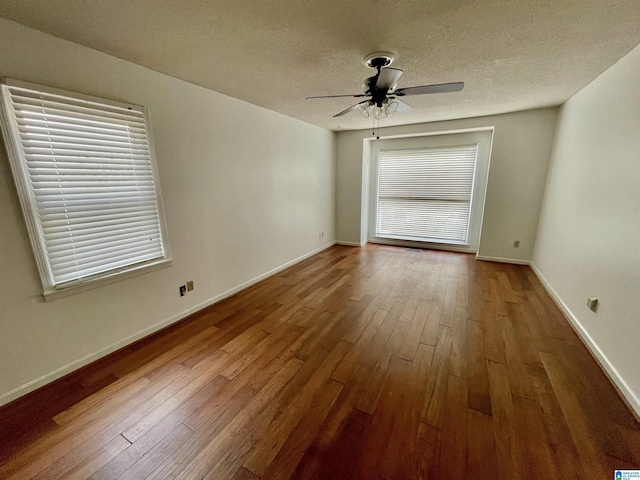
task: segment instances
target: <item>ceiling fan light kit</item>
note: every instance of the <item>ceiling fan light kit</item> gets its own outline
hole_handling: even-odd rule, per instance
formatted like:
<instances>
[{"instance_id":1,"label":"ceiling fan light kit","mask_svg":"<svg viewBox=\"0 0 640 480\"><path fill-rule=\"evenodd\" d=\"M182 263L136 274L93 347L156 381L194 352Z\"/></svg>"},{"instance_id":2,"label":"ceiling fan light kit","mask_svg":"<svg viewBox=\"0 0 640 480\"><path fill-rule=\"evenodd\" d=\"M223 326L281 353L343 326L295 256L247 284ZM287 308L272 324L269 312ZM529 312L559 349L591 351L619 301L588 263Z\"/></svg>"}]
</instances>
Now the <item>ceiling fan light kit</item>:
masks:
<instances>
[{"instance_id":1,"label":"ceiling fan light kit","mask_svg":"<svg viewBox=\"0 0 640 480\"><path fill-rule=\"evenodd\" d=\"M403 72L401 69L390 67L398 55L388 52L376 52L366 56L362 61L366 66L376 70L376 74L364 80L363 94L319 96L309 97L306 99L351 97L355 98L370 97L338 113L334 117L342 116L354 110L358 110L364 118L372 116L377 121L395 112L402 113L410 113L414 108L398 98L410 95L415 95L458 92L464 88L464 82L459 82L399 88L396 87Z\"/></svg>"},{"instance_id":2,"label":"ceiling fan light kit","mask_svg":"<svg viewBox=\"0 0 640 480\"><path fill-rule=\"evenodd\" d=\"M373 118L378 120L384 118L398 110L399 102L394 99L387 98L383 101L381 106L376 105L373 101L367 101L357 104L357 108L364 118L369 118L373 112Z\"/></svg>"}]
</instances>

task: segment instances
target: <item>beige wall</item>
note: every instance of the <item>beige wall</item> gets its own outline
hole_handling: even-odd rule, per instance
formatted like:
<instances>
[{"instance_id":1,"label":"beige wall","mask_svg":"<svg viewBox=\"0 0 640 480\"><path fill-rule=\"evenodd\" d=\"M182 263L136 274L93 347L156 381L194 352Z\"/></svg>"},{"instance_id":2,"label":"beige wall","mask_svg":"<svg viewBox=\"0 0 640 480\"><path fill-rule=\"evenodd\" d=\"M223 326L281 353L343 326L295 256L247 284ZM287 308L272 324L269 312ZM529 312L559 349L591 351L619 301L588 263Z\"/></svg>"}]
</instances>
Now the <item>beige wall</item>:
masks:
<instances>
[{"instance_id":1,"label":"beige wall","mask_svg":"<svg viewBox=\"0 0 640 480\"><path fill-rule=\"evenodd\" d=\"M550 166L533 259L534 266L555 295L586 341L635 409L640 415L640 309L638 302L640 291L640 165L640 47L638 47L563 105L559 119L555 146ZM599 308L595 314L586 307L587 296L599 297Z\"/></svg>"},{"instance_id":2,"label":"beige wall","mask_svg":"<svg viewBox=\"0 0 640 480\"><path fill-rule=\"evenodd\" d=\"M0 153L0 405L13 398L207 304L224 293L300 257L334 242L334 220L335 135L331 132L210 91L0 19L0 75L149 107L158 161L169 237L174 261L174 266L44 304L41 295L41 287L3 146ZM177 288L188 280L195 280L195 290L181 299Z\"/></svg>"},{"instance_id":3,"label":"beige wall","mask_svg":"<svg viewBox=\"0 0 640 480\"><path fill-rule=\"evenodd\" d=\"M499 258L527 262L531 259L550 153L552 146L558 108L526 111L486 117L384 128L380 130L381 137L494 127L491 162L487 187L484 217L478 254L485 257ZM362 186L363 140L371 137L371 130L339 132L337 136L336 217L337 241L360 243L366 240L361 223L362 211ZM513 248L513 240L521 240L520 248Z\"/></svg>"}]
</instances>

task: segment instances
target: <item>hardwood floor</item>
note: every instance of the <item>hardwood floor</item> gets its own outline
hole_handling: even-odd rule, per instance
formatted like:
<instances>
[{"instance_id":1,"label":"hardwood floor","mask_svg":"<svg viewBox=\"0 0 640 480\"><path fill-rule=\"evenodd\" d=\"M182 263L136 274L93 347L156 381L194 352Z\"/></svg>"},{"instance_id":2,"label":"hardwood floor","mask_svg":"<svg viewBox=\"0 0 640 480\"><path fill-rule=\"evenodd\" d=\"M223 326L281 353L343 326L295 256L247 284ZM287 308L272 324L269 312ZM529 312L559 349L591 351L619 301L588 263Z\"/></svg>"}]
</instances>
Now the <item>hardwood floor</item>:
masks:
<instances>
[{"instance_id":1,"label":"hardwood floor","mask_svg":"<svg viewBox=\"0 0 640 480\"><path fill-rule=\"evenodd\" d=\"M617 468L640 468L640 427L528 267L475 261L472 255L368 245L364 249L335 246L178 324L65 378L0 410L0 478L5 479L164 479L478 479L610 479Z\"/></svg>"}]
</instances>

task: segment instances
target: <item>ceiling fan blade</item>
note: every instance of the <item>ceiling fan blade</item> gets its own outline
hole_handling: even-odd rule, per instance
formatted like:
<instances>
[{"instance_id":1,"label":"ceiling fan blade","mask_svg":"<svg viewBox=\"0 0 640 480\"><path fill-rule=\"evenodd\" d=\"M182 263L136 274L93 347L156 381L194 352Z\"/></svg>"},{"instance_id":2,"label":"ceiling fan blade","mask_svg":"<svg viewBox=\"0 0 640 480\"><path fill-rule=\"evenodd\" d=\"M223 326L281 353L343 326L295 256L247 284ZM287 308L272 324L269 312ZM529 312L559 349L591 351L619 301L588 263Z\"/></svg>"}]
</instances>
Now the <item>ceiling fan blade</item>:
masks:
<instances>
[{"instance_id":1,"label":"ceiling fan blade","mask_svg":"<svg viewBox=\"0 0 640 480\"><path fill-rule=\"evenodd\" d=\"M448 83L402 88L397 90L392 94L399 96L411 95L432 94L439 93L460 92L464 87L464 82L456 82L454 83Z\"/></svg>"},{"instance_id":2,"label":"ceiling fan blade","mask_svg":"<svg viewBox=\"0 0 640 480\"><path fill-rule=\"evenodd\" d=\"M395 100L398 104L398 106L396 110L397 113L405 114L410 113L414 110L414 107L399 99L395 98Z\"/></svg>"},{"instance_id":3,"label":"ceiling fan blade","mask_svg":"<svg viewBox=\"0 0 640 480\"><path fill-rule=\"evenodd\" d=\"M377 82L376 80L375 88L379 90L388 90L394 87L397 83L400 77L403 73L403 70L394 68L381 68L377 77Z\"/></svg>"},{"instance_id":4,"label":"ceiling fan blade","mask_svg":"<svg viewBox=\"0 0 640 480\"><path fill-rule=\"evenodd\" d=\"M314 96L304 98L306 99L311 99L330 98L335 98L350 97L355 98L368 96L364 94L352 94L350 95L339 95L319 96Z\"/></svg>"},{"instance_id":5,"label":"ceiling fan blade","mask_svg":"<svg viewBox=\"0 0 640 480\"><path fill-rule=\"evenodd\" d=\"M337 117L342 116L357 108L361 105L369 102L369 100L365 100L363 101L358 103L344 110L333 116L334 118Z\"/></svg>"}]
</instances>

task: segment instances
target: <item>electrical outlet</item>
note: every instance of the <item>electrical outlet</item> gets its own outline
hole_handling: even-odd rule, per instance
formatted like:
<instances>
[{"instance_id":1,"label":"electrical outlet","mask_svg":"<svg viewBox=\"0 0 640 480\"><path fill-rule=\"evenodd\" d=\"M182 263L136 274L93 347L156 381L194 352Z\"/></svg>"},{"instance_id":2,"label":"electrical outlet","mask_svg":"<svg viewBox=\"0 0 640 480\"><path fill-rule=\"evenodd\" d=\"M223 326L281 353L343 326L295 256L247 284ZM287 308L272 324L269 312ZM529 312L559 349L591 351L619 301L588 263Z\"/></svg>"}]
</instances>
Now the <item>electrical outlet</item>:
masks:
<instances>
[{"instance_id":1,"label":"electrical outlet","mask_svg":"<svg viewBox=\"0 0 640 480\"><path fill-rule=\"evenodd\" d=\"M187 291L189 292L193 290L194 290L194 283L193 281L189 281L186 283Z\"/></svg>"},{"instance_id":2,"label":"electrical outlet","mask_svg":"<svg viewBox=\"0 0 640 480\"><path fill-rule=\"evenodd\" d=\"M519 248L520 245L520 241L519 240L515 240L513 243L513 247L515 248Z\"/></svg>"},{"instance_id":3,"label":"electrical outlet","mask_svg":"<svg viewBox=\"0 0 640 480\"><path fill-rule=\"evenodd\" d=\"M185 296L186 294L187 289L186 285L183 285L179 287L180 296Z\"/></svg>"}]
</instances>

